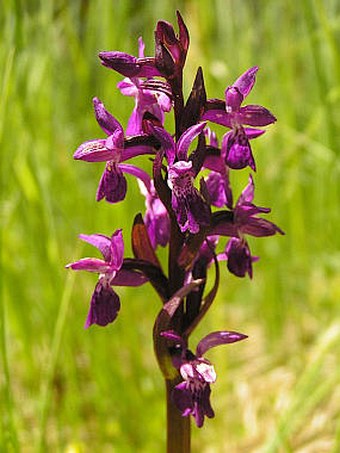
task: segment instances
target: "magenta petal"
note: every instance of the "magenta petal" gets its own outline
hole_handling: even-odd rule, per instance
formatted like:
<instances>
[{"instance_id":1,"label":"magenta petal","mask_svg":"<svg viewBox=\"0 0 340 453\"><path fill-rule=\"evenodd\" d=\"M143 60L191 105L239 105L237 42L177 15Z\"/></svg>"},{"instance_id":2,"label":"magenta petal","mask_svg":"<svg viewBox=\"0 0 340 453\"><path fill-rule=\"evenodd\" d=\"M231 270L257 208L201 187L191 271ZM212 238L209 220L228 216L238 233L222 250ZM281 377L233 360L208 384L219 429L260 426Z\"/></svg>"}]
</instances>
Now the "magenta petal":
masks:
<instances>
[{"instance_id":1,"label":"magenta petal","mask_svg":"<svg viewBox=\"0 0 340 453\"><path fill-rule=\"evenodd\" d=\"M138 167L134 165L128 164L120 164L119 167L120 168L122 172L132 175L142 181L144 185L147 189L149 191L151 187L151 179L148 173L145 172L145 171Z\"/></svg>"},{"instance_id":2,"label":"magenta petal","mask_svg":"<svg viewBox=\"0 0 340 453\"><path fill-rule=\"evenodd\" d=\"M221 207L225 205L231 208L232 206L232 193L227 174L223 175L221 173L212 171L209 175L205 182L209 195L211 204L217 207Z\"/></svg>"},{"instance_id":3,"label":"magenta petal","mask_svg":"<svg viewBox=\"0 0 340 453\"><path fill-rule=\"evenodd\" d=\"M223 139L222 144L222 152L225 157L226 164L233 169L242 169L248 166L255 171L256 167L254 159L252 153L249 141L245 132L242 127L238 127L238 128L226 134Z\"/></svg>"},{"instance_id":4,"label":"magenta petal","mask_svg":"<svg viewBox=\"0 0 340 453\"><path fill-rule=\"evenodd\" d=\"M257 237L264 237L271 236L277 233L284 235L284 232L276 225L268 220L256 217L250 217L245 224L240 226L239 228L242 233L251 235Z\"/></svg>"},{"instance_id":5,"label":"magenta petal","mask_svg":"<svg viewBox=\"0 0 340 453\"><path fill-rule=\"evenodd\" d=\"M147 208L144 219L145 226L147 227L148 234L153 248L155 248L159 245L165 247L169 241L170 235L170 221L168 213L165 207L161 201L157 196L156 192L154 191L146 195L146 204Z\"/></svg>"},{"instance_id":6,"label":"magenta petal","mask_svg":"<svg viewBox=\"0 0 340 453\"><path fill-rule=\"evenodd\" d=\"M266 131L262 129L246 128L244 128L246 134L248 139L250 140L258 137L264 134Z\"/></svg>"},{"instance_id":7,"label":"magenta petal","mask_svg":"<svg viewBox=\"0 0 340 453\"><path fill-rule=\"evenodd\" d=\"M135 287L140 286L148 281L147 277L145 277L145 275L140 272L131 270L121 269L116 273L116 274L114 278L110 281L110 284L114 286L128 286Z\"/></svg>"},{"instance_id":8,"label":"magenta petal","mask_svg":"<svg viewBox=\"0 0 340 453\"><path fill-rule=\"evenodd\" d=\"M114 153L105 146L106 140L98 139L87 141L78 147L73 156L74 159L79 160L83 160L89 162L96 162L107 161L114 158Z\"/></svg>"},{"instance_id":9,"label":"magenta petal","mask_svg":"<svg viewBox=\"0 0 340 453\"><path fill-rule=\"evenodd\" d=\"M93 324L104 326L114 321L117 316L120 309L120 301L118 295L113 291L111 287L103 284L100 280L96 285L91 301L90 308L85 325L85 329L89 327Z\"/></svg>"},{"instance_id":10,"label":"magenta petal","mask_svg":"<svg viewBox=\"0 0 340 453\"><path fill-rule=\"evenodd\" d=\"M100 273L104 273L108 271L108 264L104 261L100 259L94 258L84 258L76 262L66 265L66 268L70 268L74 270L84 270L90 272Z\"/></svg>"},{"instance_id":11,"label":"magenta petal","mask_svg":"<svg viewBox=\"0 0 340 453\"><path fill-rule=\"evenodd\" d=\"M226 107L226 111L230 113L230 112L234 112L239 110L244 97L237 88L236 88L232 86L226 89L225 93Z\"/></svg>"},{"instance_id":12,"label":"magenta petal","mask_svg":"<svg viewBox=\"0 0 340 453\"><path fill-rule=\"evenodd\" d=\"M162 75L155 66L155 62L154 58L137 58L128 54L122 52L116 51L104 51L99 53L99 57L103 65L107 67L116 71L126 77L130 78L139 76L140 77L145 77L160 76Z\"/></svg>"},{"instance_id":13,"label":"magenta petal","mask_svg":"<svg viewBox=\"0 0 340 453\"><path fill-rule=\"evenodd\" d=\"M123 174L118 165L112 162L108 162L102 176L98 187L96 199L99 201L104 198L111 203L115 203L121 201L125 198L127 190L127 183L125 178Z\"/></svg>"},{"instance_id":14,"label":"magenta petal","mask_svg":"<svg viewBox=\"0 0 340 453\"><path fill-rule=\"evenodd\" d=\"M197 124L187 129L181 136L177 144L177 157L181 162L181 160L186 161L187 159L187 152L192 141L202 132L206 125L206 123L200 123L202 124Z\"/></svg>"},{"instance_id":15,"label":"magenta petal","mask_svg":"<svg viewBox=\"0 0 340 453\"><path fill-rule=\"evenodd\" d=\"M136 96L138 93L138 89L137 87L130 78L124 78L122 81L118 82L117 87L121 92L123 95L128 96ZM132 80L137 80L135 79L134 79Z\"/></svg>"},{"instance_id":16,"label":"magenta petal","mask_svg":"<svg viewBox=\"0 0 340 453\"><path fill-rule=\"evenodd\" d=\"M244 190L242 192L237 202L236 207L243 205L245 203L252 203L252 202L254 198L254 192L255 188L253 178L251 174L249 176L248 183Z\"/></svg>"},{"instance_id":17,"label":"magenta petal","mask_svg":"<svg viewBox=\"0 0 340 453\"><path fill-rule=\"evenodd\" d=\"M110 135L118 129L123 135L123 129L121 125L105 108L102 102L101 102L97 97L93 98L93 102L95 113L96 118L98 123L106 134Z\"/></svg>"},{"instance_id":18,"label":"magenta petal","mask_svg":"<svg viewBox=\"0 0 340 453\"><path fill-rule=\"evenodd\" d=\"M202 115L202 120L207 120L212 122L218 124L231 128L231 115L225 111L224 110L214 109L210 109L212 110L208 110Z\"/></svg>"},{"instance_id":19,"label":"magenta petal","mask_svg":"<svg viewBox=\"0 0 340 453\"><path fill-rule=\"evenodd\" d=\"M255 67L250 68L237 79L232 86L238 89L238 91L242 94L244 98L248 95L252 88L255 82L255 77L257 72L259 68L257 66L253 66Z\"/></svg>"},{"instance_id":20,"label":"magenta petal","mask_svg":"<svg viewBox=\"0 0 340 453\"><path fill-rule=\"evenodd\" d=\"M109 262L111 257L111 242L110 238L104 235L100 234L95 234L89 235L81 234L80 233L79 238L88 243L99 249L103 256L106 262Z\"/></svg>"},{"instance_id":21,"label":"magenta petal","mask_svg":"<svg viewBox=\"0 0 340 453\"><path fill-rule=\"evenodd\" d=\"M231 238L228 243L226 249L227 259L228 257L227 266L229 271L238 277L244 277L247 273L251 279L252 277L252 262L258 259L252 257L250 251L248 244L245 241L238 238Z\"/></svg>"},{"instance_id":22,"label":"magenta petal","mask_svg":"<svg viewBox=\"0 0 340 453\"><path fill-rule=\"evenodd\" d=\"M275 122L276 120L275 116L268 110L264 107L257 105L249 105L240 108L237 117L240 124L243 124L257 127L260 126L266 126Z\"/></svg>"},{"instance_id":23,"label":"magenta petal","mask_svg":"<svg viewBox=\"0 0 340 453\"><path fill-rule=\"evenodd\" d=\"M111 241L110 265L113 269L118 270L120 269L123 263L124 251L124 243L121 229L118 229L112 234Z\"/></svg>"},{"instance_id":24,"label":"magenta petal","mask_svg":"<svg viewBox=\"0 0 340 453\"><path fill-rule=\"evenodd\" d=\"M197 345L196 354L198 357L202 357L205 353L205 352L214 347L225 344L233 343L247 338L247 335L232 331L218 331L209 334L202 339Z\"/></svg>"},{"instance_id":25,"label":"magenta petal","mask_svg":"<svg viewBox=\"0 0 340 453\"><path fill-rule=\"evenodd\" d=\"M141 36L140 38L139 36L138 41L138 54L139 58L144 58L145 45Z\"/></svg>"},{"instance_id":26,"label":"magenta petal","mask_svg":"<svg viewBox=\"0 0 340 453\"><path fill-rule=\"evenodd\" d=\"M174 141L171 135L164 129L157 126L153 126L150 122L150 129L151 127L153 133L156 138L160 143L165 153L167 160L170 166L174 161L176 156L176 146Z\"/></svg>"}]
</instances>

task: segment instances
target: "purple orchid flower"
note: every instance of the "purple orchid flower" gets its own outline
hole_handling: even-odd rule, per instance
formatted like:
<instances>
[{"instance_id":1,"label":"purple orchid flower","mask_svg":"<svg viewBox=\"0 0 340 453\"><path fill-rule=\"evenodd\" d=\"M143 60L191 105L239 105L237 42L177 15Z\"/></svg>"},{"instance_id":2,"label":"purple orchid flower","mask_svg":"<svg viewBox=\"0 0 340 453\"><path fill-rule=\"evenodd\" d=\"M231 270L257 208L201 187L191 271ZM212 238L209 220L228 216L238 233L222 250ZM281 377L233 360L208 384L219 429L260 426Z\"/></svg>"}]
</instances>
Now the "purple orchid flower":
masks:
<instances>
[{"instance_id":1,"label":"purple orchid flower","mask_svg":"<svg viewBox=\"0 0 340 453\"><path fill-rule=\"evenodd\" d=\"M124 131L121 125L105 108L103 104L98 98L94 98L93 101L95 113L97 121L103 130L109 136L105 139L96 139L88 141L79 146L74 155L74 159L90 162L101 162L106 161L106 166L100 181L97 191L96 200L99 201L104 198L111 203L122 201L125 197L127 189L127 183L123 173L129 173L139 178L143 178L143 171L133 165L121 163L140 154L153 153L150 146L132 146L127 149L124 144Z\"/></svg>"},{"instance_id":2,"label":"purple orchid flower","mask_svg":"<svg viewBox=\"0 0 340 453\"><path fill-rule=\"evenodd\" d=\"M194 234L199 232L201 226L208 226L210 223L210 208L200 193L194 186L194 179L197 173L193 166L193 162L188 159L187 153L191 143L204 129L206 123L200 123L190 127L182 134L177 143L175 143L171 135L164 129L156 126L152 126L153 133L161 144L168 162L168 185L172 192L171 204L177 219L178 224L182 232L188 231Z\"/></svg>"},{"instance_id":3,"label":"purple orchid flower","mask_svg":"<svg viewBox=\"0 0 340 453\"><path fill-rule=\"evenodd\" d=\"M149 177L149 182L145 177L144 181L138 180L141 193L145 196L146 210L144 222L147 229L151 244L154 249L159 245L164 247L168 244L170 237L170 221L168 213L164 205L159 198L154 186L153 182Z\"/></svg>"},{"instance_id":4,"label":"purple orchid flower","mask_svg":"<svg viewBox=\"0 0 340 453\"><path fill-rule=\"evenodd\" d=\"M131 116L130 116L126 130L126 135L136 135L144 133L142 125L143 117L146 112L151 113L163 126L164 120L164 112L170 112L172 105L170 97L164 92L160 91L160 87L164 87L166 84L158 81L155 83L153 78L148 79L148 85L152 86L153 82L159 89L146 89L143 79L136 77L129 78L126 78L117 85L123 95L135 97L135 106ZM144 44L141 36L139 39L139 58L144 58Z\"/></svg>"},{"instance_id":5,"label":"purple orchid flower","mask_svg":"<svg viewBox=\"0 0 340 453\"><path fill-rule=\"evenodd\" d=\"M210 418L214 417L214 412L211 406L210 399L211 390L209 385L216 381L216 373L212 364L202 356L210 349L220 345L233 343L247 338L247 335L231 331L219 331L211 333L204 337L198 344L196 350L196 354L194 354L187 348L186 343L182 337L173 331L163 331L160 335L166 338L175 345L171 348L174 352L173 359L173 364L179 371L183 381L176 386L173 391L172 396L174 403L181 412L183 416L193 416L198 427L202 427L204 423L204 416Z\"/></svg>"},{"instance_id":6,"label":"purple orchid flower","mask_svg":"<svg viewBox=\"0 0 340 453\"><path fill-rule=\"evenodd\" d=\"M228 166L234 169L241 169L249 166L255 171L256 167L249 140L261 135L266 131L252 128L243 128L244 125L259 127L269 125L277 120L272 113L262 106L256 105L248 105L241 107L242 103L253 87L258 66L249 69L237 79L233 85L228 87L225 92L225 110L221 110L223 102L218 109L214 108L207 110L203 115L202 119L209 120L215 123L220 124L232 129L231 131L224 135L222 142L222 153Z\"/></svg>"},{"instance_id":7,"label":"purple orchid flower","mask_svg":"<svg viewBox=\"0 0 340 453\"><path fill-rule=\"evenodd\" d=\"M244 277L246 273L252 278L252 262L257 261L258 257L252 257L250 251L248 244L244 238L244 234L248 234L257 237L271 236L277 233L285 234L277 225L256 215L271 212L270 208L258 207L253 204L254 192L255 187L252 176L250 174L248 184L241 194L232 212L232 220L228 219L217 224L212 230L210 234L212 234L232 237L228 243L226 248L225 255L220 255L218 259L228 258L228 268L231 272L240 277Z\"/></svg>"},{"instance_id":8,"label":"purple orchid flower","mask_svg":"<svg viewBox=\"0 0 340 453\"><path fill-rule=\"evenodd\" d=\"M115 320L120 309L120 302L119 297L116 292L112 289L112 286L139 286L146 282L147 278L140 272L132 270L127 270L122 268L123 263L124 247L123 239L121 230L116 230L110 238L100 234L86 235L81 234L79 237L84 241L98 248L102 254L104 259L92 258L84 258L78 261L66 265L66 268L70 268L74 270L83 270L100 274L91 299L90 308L85 325L85 329L94 324L105 326Z\"/></svg>"}]
</instances>

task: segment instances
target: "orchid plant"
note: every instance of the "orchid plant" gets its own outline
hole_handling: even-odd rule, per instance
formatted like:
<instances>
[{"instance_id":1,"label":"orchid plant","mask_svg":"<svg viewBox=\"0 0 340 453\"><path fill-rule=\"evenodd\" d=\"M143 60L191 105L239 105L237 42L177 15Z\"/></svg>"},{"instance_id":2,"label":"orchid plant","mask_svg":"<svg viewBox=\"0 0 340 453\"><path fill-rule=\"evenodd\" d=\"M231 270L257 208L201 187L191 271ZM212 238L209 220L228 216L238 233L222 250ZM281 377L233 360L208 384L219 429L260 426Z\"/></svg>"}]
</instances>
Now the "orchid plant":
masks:
<instances>
[{"instance_id":1,"label":"orchid plant","mask_svg":"<svg viewBox=\"0 0 340 453\"><path fill-rule=\"evenodd\" d=\"M155 319L153 335L155 353L166 383L167 403L167 452L186 452L190 450L190 415L194 418L197 426L201 428L206 417L210 418L215 415L210 401L211 386L216 380L215 368L204 356L208 350L216 346L233 343L244 339L248 336L228 329L207 334L198 344L194 354L189 348L189 337L215 300L220 280L219 262L226 261L226 268L237 277L253 276L253 263L259 259L252 255L245 235L263 237L283 233L279 227L260 216L270 212L269 208L258 207L253 202L255 185L252 177L234 205L229 172L249 167L255 173L256 167L250 141L266 132L261 128L277 121L272 113L260 105L242 105L254 85L258 67L251 67L226 89L222 100L207 98L202 69L198 68L190 94L186 100L183 93L183 72L189 45L189 33L181 15L177 11L178 35L170 23L159 20L155 32L155 55L145 58L143 41L140 37L138 57L116 51L100 52L99 57L104 66L124 76L118 87L123 95L134 97L135 105L125 129L97 97L93 99L94 114L105 136L82 143L74 153L74 159L90 162L105 162L105 168L99 183L96 199L114 204L124 200L127 190L126 173L137 178L141 192L145 197L146 214L138 213L134 220L131 236L134 258L125 258L122 230L115 230L110 238L101 234L80 235L81 239L99 249L103 258L84 258L65 266L74 270L83 270L100 274L91 299L85 327L93 325L106 326L115 320L120 309L120 298L113 288L121 286L140 286L148 282L153 286L161 301L161 307ZM168 247L168 267L164 269L156 254L158 247ZM209 267L215 268L214 284L210 292L205 292ZM164 118L172 109L174 116L174 129L169 131L164 128ZM220 144L212 128L215 123L227 128ZM138 156L145 156L146 164L143 168L128 162Z\"/></svg>"}]
</instances>

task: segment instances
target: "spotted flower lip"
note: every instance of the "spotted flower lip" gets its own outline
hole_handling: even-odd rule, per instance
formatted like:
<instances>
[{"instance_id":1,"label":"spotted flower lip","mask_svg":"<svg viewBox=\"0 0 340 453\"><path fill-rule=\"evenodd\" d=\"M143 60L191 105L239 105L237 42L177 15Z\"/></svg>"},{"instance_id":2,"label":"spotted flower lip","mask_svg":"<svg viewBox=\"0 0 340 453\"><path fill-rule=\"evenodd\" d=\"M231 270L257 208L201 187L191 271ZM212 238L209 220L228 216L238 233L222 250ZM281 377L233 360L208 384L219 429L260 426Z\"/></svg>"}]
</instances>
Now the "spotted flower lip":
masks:
<instances>
[{"instance_id":1,"label":"spotted flower lip","mask_svg":"<svg viewBox=\"0 0 340 453\"><path fill-rule=\"evenodd\" d=\"M248 337L246 335L232 331L217 331L209 334L199 341L196 350L196 354L193 354L187 347L185 340L176 331L163 331L160 335L166 338L172 343L173 359L174 366L178 369L183 381L174 387L172 397L174 403L181 412L183 416L193 416L198 427L203 427L205 417L211 418L215 416L210 401L210 396L211 392L210 385L216 381L216 373L212 364L202 356L210 349L223 344L228 344L240 341Z\"/></svg>"},{"instance_id":2,"label":"spotted flower lip","mask_svg":"<svg viewBox=\"0 0 340 453\"><path fill-rule=\"evenodd\" d=\"M112 286L139 286L146 282L147 278L142 274L136 271L123 269L124 244L122 234L122 230L116 230L110 238L100 234L85 235L81 233L80 239L94 246L101 252L103 259L93 258L84 258L65 266L74 270L82 270L99 274L99 278L92 296L88 316L85 325L85 329L94 324L105 326L115 320L120 309L120 302L119 297L112 288Z\"/></svg>"},{"instance_id":3,"label":"spotted flower lip","mask_svg":"<svg viewBox=\"0 0 340 453\"><path fill-rule=\"evenodd\" d=\"M151 147L147 146L132 146L126 149L124 143L124 131L121 125L105 108L103 104L98 98L94 98L93 101L96 118L98 123L102 129L108 136L106 139L97 139L88 141L79 146L73 155L74 159L90 162L106 162L106 166L99 183L97 191L96 200L99 201L103 199L110 203L115 203L121 201L125 198L127 190L127 183L123 173L128 173L138 177L141 173L140 168L127 164L121 164L126 160L142 154L153 153Z\"/></svg>"}]
</instances>

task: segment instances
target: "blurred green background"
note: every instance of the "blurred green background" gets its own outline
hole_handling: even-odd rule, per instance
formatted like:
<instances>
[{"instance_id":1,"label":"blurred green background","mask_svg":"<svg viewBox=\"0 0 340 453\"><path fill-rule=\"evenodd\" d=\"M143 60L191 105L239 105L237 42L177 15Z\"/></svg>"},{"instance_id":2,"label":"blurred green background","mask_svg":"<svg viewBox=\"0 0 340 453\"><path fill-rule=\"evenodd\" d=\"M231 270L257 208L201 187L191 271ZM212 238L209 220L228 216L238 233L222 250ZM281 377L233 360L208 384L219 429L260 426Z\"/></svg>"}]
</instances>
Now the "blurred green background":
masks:
<instances>
[{"instance_id":1,"label":"blurred green background","mask_svg":"<svg viewBox=\"0 0 340 453\"><path fill-rule=\"evenodd\" d=\"M340 5L338 0L216 0L212 1L54 0L2 0L0 12L0 66L1 224L2 233L0 338L1 420L0 451L121 452L163 452L165 437L164 388L153 354L151 335L154 317L161 306L152 288L118 289L123 309L113 326L83 330L90 295L97 277L65 271L64 265L83 256L91 256L94 250L77 239L78 233L111 233L120 226L124 229L127 255L131 257L129 233L134 215L145 207L135 181L131 178L126 202L115 206L95 202L95 192L104 165L72 161L72 153L84 140L103 136L92 113L91 97L98 96L122 123L126 124L134 102L121 96L115 85L122 78L100 65L97 55L100 50L119 50L137 54L137 38L142 35L146 43L146 54L153 54L153 31L158 18L175 23L175 8L180 10L190 31L191 43L186 71L186 88L190 87L198 64L203 66L208 96L223 98L224 89L250 66L260 65L256 86L247 101L267 106L279 121L252 145L257 163L255 204L273 207L269 218L285 230L286 236L251 240L252 251L262 259L254 265L254 280L238 279L225 271L215 305L193 336L192 345L210 330L231 329L249 334L248 341L208 352L219 374L211 396L217 416L200 430L193 427L193 452L264 452L335 453L340 451L339 393L340 287L340 159ZM248 169L232 175L236 197L248 179Z\"/></svg>"}]
</instances>

